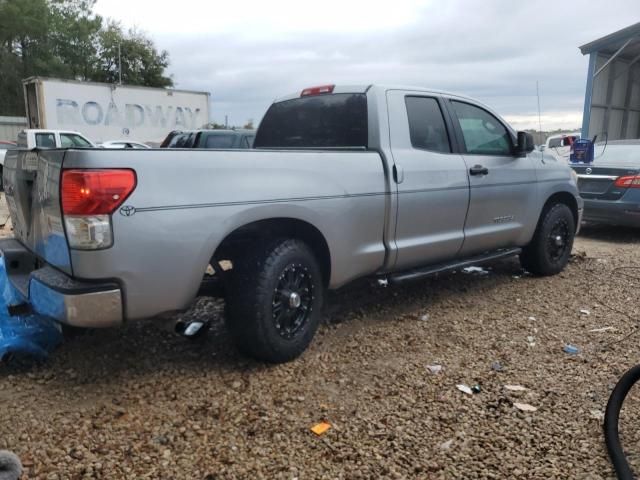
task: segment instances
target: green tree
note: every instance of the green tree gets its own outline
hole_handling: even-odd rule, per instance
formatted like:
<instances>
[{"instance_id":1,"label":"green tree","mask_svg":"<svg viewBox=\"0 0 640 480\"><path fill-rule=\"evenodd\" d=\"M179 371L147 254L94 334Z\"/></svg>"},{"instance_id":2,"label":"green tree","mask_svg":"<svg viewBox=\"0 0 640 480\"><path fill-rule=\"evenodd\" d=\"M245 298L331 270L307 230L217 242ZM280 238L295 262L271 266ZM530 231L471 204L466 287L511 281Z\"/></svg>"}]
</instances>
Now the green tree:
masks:
<instances>
[{"instance_id":1,"label":"green tree","mask_svg":"<svg viewBox=\"0 0 640 480\"><path fill-rule=\"evenodd\" d=\"M103 21L101 17L91 13L96 0L50 0L50 50L52 54L49 69L51 75L81 80L87 80L92 78L98 60L99 36Z\"/></svg>"},{"instance_id":2,"label":"green tree","mask_svg":"<svg viewBox=\"0 0 640 480\"><path fill-rule=\"evenodd\" d=\"M122 80L124 84L160 87L168 87L173 85L172 78L165 76L164 71L169 63L169 56L167 51L158 52L152 41L139 31L132 29L125 33L120 25L115 22L109 22L106 27L102 29L99 35L98 67L94 73L93 80L102 82L115 83L119 81L119 59L122 67Z\"/></svg>"},{"instance_id":3,"label":"green tree","mask_svg":"<svg viewBox=\"0 0 640 480\"><path fill-rule=\"evenodd\" d=\"M0 111L0 115L24 115L24 104L21 80L31 76L49 76L62 78L108 82L118 82L118 44L122 53L122 83L158 87L168 87L173 85L172 78L163 74L169 63L169 54L165 51L158 52L152 40L137 30L129 30L126 34L117 22L108 22L92 12L96 0L0 0Z\"/></svg>"},{"instance_id":4,"label":"green tree","mask_svg":"<svg viewBox=\"0 0 640 480\"><path fill-rule=\"evenodd\" d=\"M31 76L35 70L43 67L43 54L46 50L47 36L49 27L48 6L46 0L0 0L0 61L2 66L0 76L0 113L7 115L20 115L24 110L24 102L22 93L21 78Z\"/></svg>"}]
</instances>

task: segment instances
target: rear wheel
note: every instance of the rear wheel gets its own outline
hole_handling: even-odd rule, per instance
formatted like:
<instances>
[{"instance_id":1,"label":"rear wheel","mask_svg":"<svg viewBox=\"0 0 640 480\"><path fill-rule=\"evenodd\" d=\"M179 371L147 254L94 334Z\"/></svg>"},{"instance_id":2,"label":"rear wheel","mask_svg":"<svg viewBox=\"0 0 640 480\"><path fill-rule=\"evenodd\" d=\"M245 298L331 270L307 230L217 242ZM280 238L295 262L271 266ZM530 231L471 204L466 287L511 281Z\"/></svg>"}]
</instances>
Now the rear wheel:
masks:
<instances>
[{"instance_id":1,"label":"rear wheel","mask_svg":"<svg viewBox=\"0 0 640 480\"><path fill-rule=\"evenodd\" d=\"M324 286L321 271L313 252L302 241L295 239L279 239L259 246L243 257L235 260L231 281L231 287L227 293L227 325L239 349L250 356L265 361L277 363L289 361L300 355L310 343L320 322L324 293Z\"/></svg>"},{"instance_id":2,"label":"rear wheel","mask_svg":"<svg viewBox=\"0 0 640 480\"><path fill-rule=\"evenodd\" d=\"M568 262L573 244L575 232L575 221L571 209L565 204L557 203L544 211L532 240L528 246L524 248L520 256L522 267L534 274L543 276L556 274L563 270Z\"/></svg>"}]
</instances>

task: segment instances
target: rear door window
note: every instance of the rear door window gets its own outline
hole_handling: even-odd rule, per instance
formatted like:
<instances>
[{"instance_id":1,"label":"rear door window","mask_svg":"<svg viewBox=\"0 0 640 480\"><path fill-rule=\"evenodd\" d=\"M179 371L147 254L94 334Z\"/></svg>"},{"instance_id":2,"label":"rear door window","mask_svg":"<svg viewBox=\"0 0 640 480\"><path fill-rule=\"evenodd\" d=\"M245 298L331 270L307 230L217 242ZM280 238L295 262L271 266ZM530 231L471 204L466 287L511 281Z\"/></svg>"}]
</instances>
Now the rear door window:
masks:
<instances>
[{"instance_id":1,"label":"rear door window","mask_svg":"<svg viewBox=\"0 0 640 480\"><path fill-rule=\"evenodd\" d=\"M35 136L36 143L36 147L41 148L55 148L56 146L55 135L52 133L36 133Z\"/></svg>"},{"instance_id":2,"label":"rear door window","mask_svg":"<svg viewBox=\"0 0 640 480\"><path fill-rule=\"evenodd\" d=\"M410 96L405 98L405 102L407 110L411 143L414 148L422 149L444 153L451 153L451 147L443 115L437 100L435 98Z\"/></svg>"},{"instance_id":3,"label":"rear door window","mask_svg":"<svg viewBox=\"0 0 640 480\"><path fill-rule=\"evenodd\" d=\"M194 143L196 139L197 133L198 132L192 132L187 135L187 136L184 141L182 148L194 148Z\"/></svg>"},{"instance_id":4,"label":"rear door window","mask_svg":"<svg viewBox=\"0 0 640 480\"><path fill-rule=\"evenodd\" d=\"M512 155L512 145L510 135L505 126L494 116L485 110L476 106L466 103L456 101L452 101L459 125L463 135L466 152L470 154L491 155Z\"/></svg>"},{"instance_id":5,"label":"rear door window","mask_svg":"<svg viewBox=\"0 0 640 480\"><path fill-rule=\"evenodd\" d=\"M168 146L168 148L185 148L185 143L189 136L189 134L185 133L182 133L175 135L171 140Z\"/></svg>"},{"instance_id":6,"label":"rear door window","mask_svg":"<svg viewBox=\"0 0 640 480\"><path fill-rule=\"evenodd\" d=\"M368 147L367 113L367 100L365 94L328 94L303 97L272 104L262 121L254 142L254 148L333 148Z\"/></svg>"}]
</instances>

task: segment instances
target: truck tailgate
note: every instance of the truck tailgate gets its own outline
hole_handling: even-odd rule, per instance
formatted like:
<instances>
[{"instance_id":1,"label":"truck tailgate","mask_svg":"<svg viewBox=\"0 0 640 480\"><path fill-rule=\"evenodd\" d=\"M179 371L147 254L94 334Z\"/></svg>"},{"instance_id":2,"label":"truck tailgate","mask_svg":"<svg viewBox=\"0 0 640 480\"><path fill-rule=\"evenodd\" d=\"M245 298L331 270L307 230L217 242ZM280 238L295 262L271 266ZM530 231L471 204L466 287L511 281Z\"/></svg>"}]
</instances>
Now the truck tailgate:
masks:
<instances>
[{"instance_id":1,"label":"truck tailgate","mask_svg":"<svg viewBox=\"0 0 640 480\"><path fill-rule=\"evenodd\" d=\"M60 177L65 151L61 150L31 151L22 151L14 150L7 153L3 173L5 192L16 239L43 260L71 275L70 257L62 220L60 201Z\"/></svg>"}]
</instances>

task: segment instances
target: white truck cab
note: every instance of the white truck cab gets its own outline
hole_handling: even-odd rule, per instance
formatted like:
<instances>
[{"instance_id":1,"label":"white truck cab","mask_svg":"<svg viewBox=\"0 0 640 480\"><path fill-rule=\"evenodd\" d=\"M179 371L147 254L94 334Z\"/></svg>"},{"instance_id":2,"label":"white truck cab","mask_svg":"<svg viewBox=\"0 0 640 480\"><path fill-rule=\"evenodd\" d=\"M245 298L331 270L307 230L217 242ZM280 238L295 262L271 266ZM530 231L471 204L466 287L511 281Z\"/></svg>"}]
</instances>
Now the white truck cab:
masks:
<instances>
[{"instance_id":1,"label":"white truck cab","mask_svg":"<svg viewBox=\"0 0 640 480\"><path fill-rule=\"evenodd\" d=\"M18 147L31 149L38 148L42 149L47 148L95 148L95 144L80 133L75 131L56 130L46 129L26 129L18 134Z\"/></svg>"},{"instance_id":2,"label":"white truck cab","mask_svg":"<svg viewBox=\"0 0 640 480\"><path fill-rule=\"evenodd\" d=\"M581 132L573 132L569 133L549 136L541 149L554 156L560 160L569 161L570 154L573 143L581 138Z\"/></svg>"}]
</instances>

